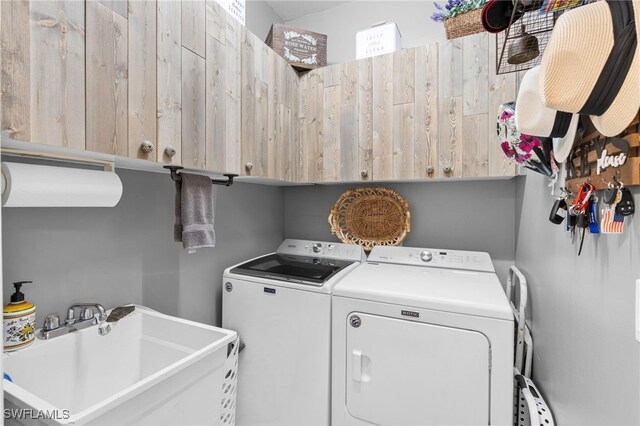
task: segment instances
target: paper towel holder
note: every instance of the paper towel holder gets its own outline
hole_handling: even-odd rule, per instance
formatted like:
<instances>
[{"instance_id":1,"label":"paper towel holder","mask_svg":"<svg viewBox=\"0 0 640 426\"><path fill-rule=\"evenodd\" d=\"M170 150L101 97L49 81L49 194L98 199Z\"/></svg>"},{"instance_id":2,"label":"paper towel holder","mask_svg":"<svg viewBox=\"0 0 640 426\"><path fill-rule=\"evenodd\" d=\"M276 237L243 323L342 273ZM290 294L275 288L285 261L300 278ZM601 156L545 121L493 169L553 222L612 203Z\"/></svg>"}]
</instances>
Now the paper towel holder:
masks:
<instances>
[{"instance_id":1,"label":"paper towel holder","mask_svg":"<svg viewBox=\"0 0 640 426\"><path fill-rule=\"evenodd\" d=\"M181 182L182 179L178 171L185 168L181 166L165 165L167 166L162 167L170 170L171 179L176 182ZM212 185L223 185L228 187L232 185L234 181L234 177L239 176L236 174L223 174L228 180L221 180L211 179Z\"/></svg>"},{"instance_id":2,"label":"paper towel holder","mask_svg":"<svg viewBox=\"0 0 640 426\"><path fill-rule=\"evenodd\" d=\"M83 164L94 165L101 167L108 172L115 172L115 165L113 161L101 160L85 157L80 157L50 152L29 151L29 150L2 147L0 151L2 155L40 159Z\"/></svg>"},{"instance_id":3,"label":"paper towel holder","mask_svg":"<svg viewBox=\"0 0 640 426\"><path fill-rule=\"evenodd\" d=\"M58 161L65 162L94 165L102 167L105 172L115 172L115 165L113 161L101 160L55 153L51 152L43 152L12 148L2 147L0 150L1 156L9 156L33 158L37 159ZM6 178L2 172L0 172L0 194L2 194L6 191L7 183Z\"/></svg>"}]
</instances>

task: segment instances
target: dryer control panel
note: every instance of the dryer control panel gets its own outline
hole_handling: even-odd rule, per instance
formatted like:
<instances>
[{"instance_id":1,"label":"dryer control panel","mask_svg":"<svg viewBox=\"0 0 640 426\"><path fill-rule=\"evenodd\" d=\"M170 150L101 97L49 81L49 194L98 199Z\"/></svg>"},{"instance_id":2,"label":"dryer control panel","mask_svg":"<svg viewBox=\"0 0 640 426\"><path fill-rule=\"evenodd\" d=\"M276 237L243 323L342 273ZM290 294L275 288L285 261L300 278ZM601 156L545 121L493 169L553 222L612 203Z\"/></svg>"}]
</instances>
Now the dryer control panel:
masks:
<instances>
[{"instance_id":1,"label":"dryer control panel","mask_svg":"<svg viewBox=\"0 0 640 426\"><path fill-rule=\"evenodd\" d=\"M323 242L303 240L287 239L277 249L276 253L282 254L313 257L355 261L360 262L366 261L366 256L361 246L357 245L336 243L332 242Z\"/></svg>"},{"instance_id":2,"label":"dryer control panel","mask_svg":"<svg viewBox=\"0 0 640 426\"><path fill-rule=\"evenodd\" d=\"M387 263L437 268L443 268L465 270L483 272L495 272L494 266L488 253L428 248L419 248L388 246L375 246L369 256L367 262Z\"/></svg>"}]
</instances>

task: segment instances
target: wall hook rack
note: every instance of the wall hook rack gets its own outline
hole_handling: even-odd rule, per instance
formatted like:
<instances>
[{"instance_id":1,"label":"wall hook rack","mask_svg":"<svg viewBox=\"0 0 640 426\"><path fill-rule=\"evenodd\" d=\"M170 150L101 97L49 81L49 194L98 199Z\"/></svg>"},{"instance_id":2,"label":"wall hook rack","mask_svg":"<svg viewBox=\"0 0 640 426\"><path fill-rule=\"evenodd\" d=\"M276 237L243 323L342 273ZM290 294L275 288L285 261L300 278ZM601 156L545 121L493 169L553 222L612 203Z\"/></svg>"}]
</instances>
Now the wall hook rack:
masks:
<instances>
[{"instance_id":1,"label":"wall hook rack","mask_svg":"<svg viewBox=\"0 0 640 426\"><path fill-rule=\"evenodd\" d=\"M170 170L171 179L176 182L181 182L181 176L177 171L185 168L181 166L164 166L163 168ZM234 181L234 177L239 176L236 174L224 174L225 177L227 177L227 180L219 180L213 179L211 180L212 184L217 185L231 186Z\"/></svg>"}]
</instances>

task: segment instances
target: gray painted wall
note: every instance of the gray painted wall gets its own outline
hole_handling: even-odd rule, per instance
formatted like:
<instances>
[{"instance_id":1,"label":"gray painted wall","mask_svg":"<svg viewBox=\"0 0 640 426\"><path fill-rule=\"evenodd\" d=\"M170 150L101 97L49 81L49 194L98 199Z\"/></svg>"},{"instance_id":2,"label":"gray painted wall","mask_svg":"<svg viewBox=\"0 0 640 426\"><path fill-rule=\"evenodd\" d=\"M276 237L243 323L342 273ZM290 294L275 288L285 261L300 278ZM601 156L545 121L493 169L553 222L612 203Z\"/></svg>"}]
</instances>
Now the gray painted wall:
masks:
<instances>
[{"instance_id":1,"label":"gray painted wall","mask_svg":"<svg viewBox=\"0 0 640 426\"><path fill-rule=\"evenodd\" d=\"M127 303L140 303L169 314L216 325L221 323L221 276L224 268L253 256L274 250L283 239L283 192L280 188L238 183L229 188L216 187L215 222L217 245L214 249L202 249L194 254L188 254L173 239L173 207L174 185L167 175L123 170L117 170L124 187L123 198L115 208L3 208L3 284L4 303L8 303L13 281L32 279L34 283L23 288L27 298L38 305L37 325L41 324L47 313L57 312L62 314L72 302L97 301L110 308Z\"/></svg>"},{"instance_id":2,"label":"gray painted wall","mask_svg":"<svg viewBox=\"0 0 640 426\"><path fill-rule=\"evenodd\" d=\"M263 0L246 0L245 19L246 27L257 36L264 41L273 23L282 23L283 21L281 17Z\"/></svg>"},{"instance_id":3,"label":"gray painted wall","mask_svg":"<svg viewBox=\"0 0 640 426\"><path fill-rule=\"evenodd\" d=\"M328 60L330 64L346 62L355 59L355 36L358 31L365 29L380 21L395 22L398 26L403 38L403 47L407 48L414 47L445 39L444 28L442 24L431 21L430 16L436 10L432 1L351 1L320 12L307 15L288 21L291 25L328 35Z\"/></svg>"},{"instance_id":4,"label":"gray painted wall","mask_svg":"<svg viewBox=\"0 0 640 426\"><path fill-rule=\"evenodd\" d=\"M515 183L514 179L470 182L442 182L387 184L380 185L397 191L409 202L411 214L411 231L405 241L405 246L427 247L490 252L500 278L506 277L506 269L514 263L515 243ZM336 237L331 234L327 219L330 209L342 193L349 188L360 185L334 185L330 186L296 187L285 189L285 234L287 238L297 238L338 241Z\"/></svg>"},{"instance_id":5,"label":"gray painted wall","mask_svg":"<svg viewBox=\"0 0 640 426\"><path fill-rule=\"evenodd\" d=\"M560 425L639 425L640 421L640 345L634 338L635 280L640 277L640 214L636 213L630 220L625 221L625 232L622 236L606 235L596 236L586 235L582 255L577 257L577 244L572 245L570 235L547 220L553 200L544 178L533 173L517 179L517 234L516 263L529 280L531 320L534 339L534 380L545 394ZM640 194L636 187L633 191L636 204L640 206Z\"/></svg>"}]
</instances>

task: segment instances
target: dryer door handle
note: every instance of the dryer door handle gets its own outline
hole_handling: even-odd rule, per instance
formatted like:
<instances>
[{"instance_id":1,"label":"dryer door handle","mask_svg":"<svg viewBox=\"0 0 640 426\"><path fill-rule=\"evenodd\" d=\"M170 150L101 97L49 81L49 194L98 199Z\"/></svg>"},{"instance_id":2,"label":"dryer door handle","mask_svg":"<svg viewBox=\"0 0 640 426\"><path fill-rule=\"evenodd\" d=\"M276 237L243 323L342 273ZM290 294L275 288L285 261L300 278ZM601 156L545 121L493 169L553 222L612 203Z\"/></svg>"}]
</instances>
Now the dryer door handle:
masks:
<instances>
[{"instance_id":1,"label":"dryer door handle","mask_svg":"<svg viewBox=\"0 0 640 426\"><path fill-rule=\"evenodd\" d=\"M353 380L358 382L362 382L362 351L353 349L352 353L353 371Z\"/></svg>"}]
</instances>

